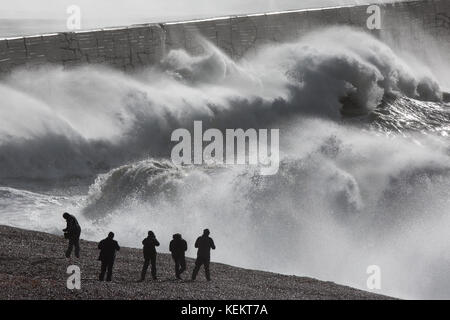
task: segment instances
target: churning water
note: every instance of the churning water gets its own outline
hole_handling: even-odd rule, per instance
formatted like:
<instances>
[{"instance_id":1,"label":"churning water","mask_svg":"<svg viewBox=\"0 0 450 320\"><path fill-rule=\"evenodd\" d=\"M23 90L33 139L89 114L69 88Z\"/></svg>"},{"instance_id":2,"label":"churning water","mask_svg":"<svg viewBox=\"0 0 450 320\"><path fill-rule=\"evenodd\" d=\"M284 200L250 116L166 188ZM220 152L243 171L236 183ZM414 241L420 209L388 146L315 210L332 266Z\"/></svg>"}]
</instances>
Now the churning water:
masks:
<instances>
[{"instance_id":1,"label":"churning water","mask_svg":"<svg viewBox=\"0 0 450 320\"><path fill-rule=\"evenodd\" d=\"M83 228L82 238L96 240L113 230L120 244L137 247L148 230L154 230L166 252L172 233L181 232L190 244L204 227L210 228L217 245L213 260L245 267L320 278L365 289L367 266L375 264L382 268L382 293L408 298L450 298L450 140L450 108L443 100L442 85L425 66L417 67L401 57L385 44L367 34L347 28L336 27L315 32L294 42L260 48L254 55L235 61L204 40L205 54L195 57L181 50L171 51L160 65L131 75L105 68L89 66L66 70L55 67L43 67L37 70L18 70L0 82L0 223L57 233L63 228L62 212L69 211L77 216ZM199 166L175 167L170 160L170 133L177 128L192 128L193 120L202 120L204 125L213 128L279 128L281 160L279 172L273 176L259 176L251 167Z\"/></svg>"}]
</instances>

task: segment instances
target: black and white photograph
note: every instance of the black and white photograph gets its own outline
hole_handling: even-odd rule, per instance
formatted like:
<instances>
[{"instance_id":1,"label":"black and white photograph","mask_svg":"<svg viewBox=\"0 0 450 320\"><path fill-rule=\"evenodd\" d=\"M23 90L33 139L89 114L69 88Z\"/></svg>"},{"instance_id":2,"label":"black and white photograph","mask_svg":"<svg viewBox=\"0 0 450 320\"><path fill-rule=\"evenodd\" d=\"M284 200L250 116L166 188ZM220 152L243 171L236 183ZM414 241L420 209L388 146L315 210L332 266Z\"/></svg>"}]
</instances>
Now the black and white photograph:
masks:
<instances>
[{"instance_id":1,"label":"black and white photograph","mask_svg":"<svg viewBox=\"0 0 450 320\"><path fill-rule=\"evenodd\" d=\"M190 316L202 318L242 318L277 317L276 301L295 304L308 300L450 300L450 0L0 0L0 300L126 300L162 306L178 319Z\"/></svg>"}]
</instances>

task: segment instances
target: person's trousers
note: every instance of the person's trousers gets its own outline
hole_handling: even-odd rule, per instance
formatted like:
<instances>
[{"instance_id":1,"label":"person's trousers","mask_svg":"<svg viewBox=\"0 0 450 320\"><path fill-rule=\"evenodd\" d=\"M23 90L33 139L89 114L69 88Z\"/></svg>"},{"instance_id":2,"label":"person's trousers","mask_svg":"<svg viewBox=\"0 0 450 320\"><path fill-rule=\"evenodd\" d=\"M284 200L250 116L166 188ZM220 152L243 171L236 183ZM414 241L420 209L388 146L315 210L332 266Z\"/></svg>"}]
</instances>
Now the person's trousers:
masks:
<instances>
[{"instance_id":1,"label":"person's trousers","mask_svg":"<svg viewBox=\"0 0 450 320\"><path fill-rule=\"evenodd\" d=\"M153 279L156 279L157 274L156 265L156 254L155 254L148 257L145 257L145 259L141 274L141 280L144 280L149 266L151 263L151 274Z\"/></svg>"},{"instance_id":2,"label":"person's trousers","mask_svg":"<svg viewBox=\"0 0 450 320\"><path fill-rule=\"evenodd\" d=\"M175 264L175 274L178 279L179 279L181 274L186 270L186 261L184 256L180 256L182 257L173 257Z\"/></svg>"},{"instance_id":3,"label":"person's trousers","mask_svg":"<svg viewBox=\"0 0 450 320\"><path fill-rule=\"evenodd\" d=\"M104 280L105 273L107 273L106 280L107 281L111 281L112 277L112 272L114 263L114 259L109 259L111 260L105 260L101 261L101 271L99 276L99 280L102 281Z\"/></svg>"},{"instance_id":4,"label":"person's trousers","mask_svg":"<svg viewBox=\"0 0 450 320\"><path fill-rule=\"evenodd\" d=\"M210 271L209 269L210 259L205 257L197 257L192 275L192 280L195 280L199 270L202 265L204 266L205 274L207 280L210 281Z\"/></svg>"},{"instance_id":5,"label":"person's trousers","mask_svg":"<svg viewBox=\"0 0 450 320\"><path fill-rule=\"evenodd\" d=\"M73 248L75 248L75 255L78 259L79 257L80 250L79 241L79 237L72 237L74 238L69 238L69 241L68 248L65 255L68 259L71 255L71 251L72 253Z\"/></svg>"}]
</instances>

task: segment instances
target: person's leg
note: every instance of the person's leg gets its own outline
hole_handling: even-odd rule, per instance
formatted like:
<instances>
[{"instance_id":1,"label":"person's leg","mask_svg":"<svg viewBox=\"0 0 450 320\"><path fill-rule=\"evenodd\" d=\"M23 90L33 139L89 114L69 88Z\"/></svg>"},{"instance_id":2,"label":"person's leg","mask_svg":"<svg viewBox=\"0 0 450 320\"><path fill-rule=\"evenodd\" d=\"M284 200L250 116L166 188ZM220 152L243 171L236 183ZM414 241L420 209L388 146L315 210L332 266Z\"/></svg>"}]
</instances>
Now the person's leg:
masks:
<instances>
[{"instance_id":1,"label":"person's leg","mask_svg":"<svg viewBox=\"0 0 450 320\"><path fill-rule=\"evenodd\" d=\"M75 240L74 238L74 241L75 253L76 258L79 258L80 254L79 238L78 236Z\"/></svg>"},{"instance_id":2,"label":"person's leg","mask_svg":"<svg viewBox=\"0 0 450 320\"><path fill-rule=\"evenodd\" d=\"M202 264L200 257L199 259L198 257L195 263L195 265L192 275L192 280L195 280L199 270Z\"/></svg>"},{"instance_id":3,"label":"person's leg","mask_svg":"<svg viewBox=\"0 0 450 320\"><path fill-rule=\"evenodd\" d=\"M101 264L101 271L99 276L99 280L102 281L104 280L104 278L106 270L107 265L105 261L102 261Z\"/></svg>"},{"instance_id":4,"label":"person's leg","mask_svg":"<svg viewBox=\"0 0 450 320\"><path fill-rule=\"evenodd\" d=\"M209 266L210 262L209 259L205 259L204 263L205 275L207 280L209 281L211 280L210 277L210 271Z\"/></svg>"},{"instance_id":5,"label":"person's leg","mask_svg":"<svg viewBox=\"0 0 450 320\"><path fill-rule=\"evenodd\" d=\"M152 277L155 281L157 279L157 275L156 262L156 254L151 256L151 271Z\"/></svg>"},{"instance_id":6,"label":"person's leg","mask_svg":"<svg viewBox=\"0 0 450 320\"><path fill-rule=\"evenodd\" d=\"M174 263L174 269L176 278L178 278L179 272L179 265L178 258L173 256L172 256Z\"/></svg>"},{"instance_id":7,"label":"person's leg","mask_svg":"<svg viewBox=\"0 0 450 320\"><path fill-rule=\"evenodd\" d=\"M72 255L71 254L74 244L74 240L73 238L69 238L68 249L67 249L65 254L66 258L68 258Z\"/></svg>"},{"instance_id":8,"label":"person's leg","mask_svg":"<svg viewBox=\"0 0 450 320\"><path fill-rule=\"evenodd\" d=\"M144 263L141 274L141 280L145 280L146 272L147 272L150 261L148 258L145 258Z\"/></svg>"},{"instance_id":9,"label":"person's leg","mask_svg":"<svg viewBox=\"0 0 450 320\"><path fill-rule=\"evenodd\" d=\"M181 275L186 269L186 262L185 257L181 257L179 260L180 265L179 274Z\"/></svg>"},{"instance_id":10,"label":"person's leg","mask_svg":"<svg viewBox=\"0 0 450 320\"><path fill-rule=\"evenodd\" d=\"M112 279L112 273L114 262L113 258L112 260L109 261L107 267L107 276L106 281L111 281Z\"/></svg>"}]
</instances>

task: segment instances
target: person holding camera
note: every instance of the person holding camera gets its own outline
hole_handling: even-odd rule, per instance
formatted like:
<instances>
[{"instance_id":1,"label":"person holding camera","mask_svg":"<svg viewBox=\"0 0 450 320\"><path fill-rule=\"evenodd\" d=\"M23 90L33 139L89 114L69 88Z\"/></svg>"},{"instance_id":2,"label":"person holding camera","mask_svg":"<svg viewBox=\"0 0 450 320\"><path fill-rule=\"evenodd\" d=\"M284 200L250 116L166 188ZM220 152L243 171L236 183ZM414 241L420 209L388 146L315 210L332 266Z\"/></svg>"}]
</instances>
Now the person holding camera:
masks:
<instances>
[{"instance_id":1,"label":"person holding camera","mask_svg":"<svg viewBox=\"0 0 450 320\"><path fill-rule=\"evenodd\" d=\"M63 229L64 235L65 238L69 240L68 248L65 254L66 258L70 258L73 248L75 248L75 255L78 259L79 258L80 248L79 244L79 240L81 232L81 229L77 220L74 216L69 214L70 213L64 212L63 217L66 221L67 225L65 229Z\"/></svg>"}]
</instances>

